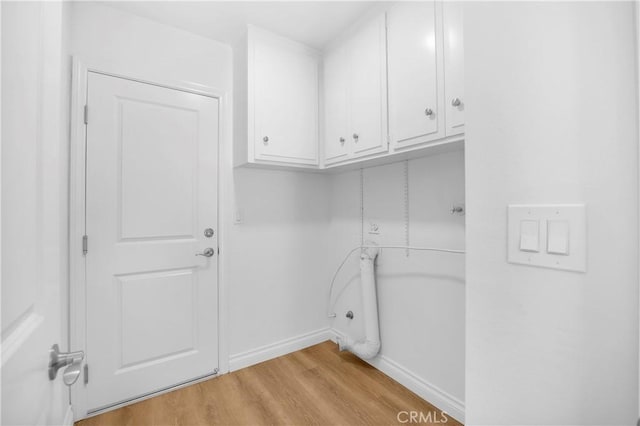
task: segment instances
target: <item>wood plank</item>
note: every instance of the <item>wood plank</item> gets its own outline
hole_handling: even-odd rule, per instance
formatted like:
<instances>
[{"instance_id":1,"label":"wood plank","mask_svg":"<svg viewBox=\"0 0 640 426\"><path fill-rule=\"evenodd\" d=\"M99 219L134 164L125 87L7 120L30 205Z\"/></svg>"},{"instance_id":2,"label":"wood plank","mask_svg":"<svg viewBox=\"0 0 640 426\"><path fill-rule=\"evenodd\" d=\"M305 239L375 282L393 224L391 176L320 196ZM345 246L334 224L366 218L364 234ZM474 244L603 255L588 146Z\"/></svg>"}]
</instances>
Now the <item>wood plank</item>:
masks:
<instances>
[{"instance_id":1,"label":"wood plank","mask_svg":"<svg viewBox=\"0 0 640 426\"><path fill-rule=\"evenodd\" d=\"M444 424L439 410L384 374L350 353L339 352L334 342L329 341L234 372L77 422L76 426L131 425L323 425L401 424L397 416L400 411L414 411L430 417L434 422L420 422L421 425L461 425L451 418ZM406 415L400 419L409 420Z\"/></svg>"}]
</instances>

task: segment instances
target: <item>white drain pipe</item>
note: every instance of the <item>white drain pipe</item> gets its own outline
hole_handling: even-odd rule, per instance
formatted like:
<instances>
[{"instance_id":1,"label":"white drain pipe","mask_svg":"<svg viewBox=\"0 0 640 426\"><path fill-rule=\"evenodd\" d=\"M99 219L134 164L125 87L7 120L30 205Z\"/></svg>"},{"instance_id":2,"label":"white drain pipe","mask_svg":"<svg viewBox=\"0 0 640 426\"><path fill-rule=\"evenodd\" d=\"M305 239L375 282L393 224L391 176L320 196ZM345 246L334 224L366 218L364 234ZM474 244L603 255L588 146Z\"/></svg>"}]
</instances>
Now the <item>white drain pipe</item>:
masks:
<instances>
[{"instance_id":1,"label":"white drain pipe","mask_svg":"<svg viewBox=\"0 0 640 426\"><path fill-rule=\"evenodd\" d=\"M375 260L380 250L374 246L370 246L362 250L360 258L360 277L362 293L363 312L365 335L364 339L356 342L346 336L338 339L339 348L341 351L348 350L363 359L369 359L375 357L378 353L380 349L380 338L378 312L374 265Z\"/></svg>"}]
</instances>

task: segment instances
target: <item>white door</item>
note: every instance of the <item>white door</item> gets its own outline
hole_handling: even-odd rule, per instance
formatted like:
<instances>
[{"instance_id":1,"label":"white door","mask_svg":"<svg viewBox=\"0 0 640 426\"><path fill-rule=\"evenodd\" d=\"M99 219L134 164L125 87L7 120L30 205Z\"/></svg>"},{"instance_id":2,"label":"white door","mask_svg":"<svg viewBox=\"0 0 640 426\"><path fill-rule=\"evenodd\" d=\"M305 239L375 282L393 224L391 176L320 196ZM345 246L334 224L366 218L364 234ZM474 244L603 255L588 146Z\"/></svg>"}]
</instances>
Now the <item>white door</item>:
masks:
<instances>
[{"instance_id":1,"label":"white door","mask_svg":"<svg viewBox=\"0 0 640 426\"><path fill-rule=\"evenodd\" d=\"M446 135L450 136L464 133L464 70L463 29L463 2L449 1L442 2L444 37L444 52L445 86L446 130Z\"/></svg>"},{"instance_id":2,"label":"white door","mask_svg":"<svg viewBox=\"0 0 640 426\"><path fill-rule=\"evenodd\" d=\"M253 39L253 63L251 68L253 73L254 109L254 150L257 159L287 163L318 165L318 59L316 53L303 45L254 28L250 35Z\"/></svg>"},{"instance_id":3,"label":"white door","mask_svg":"<svg viewBox=\"0 0 640 426\"><path fill-rule=\"evenodd\" d=\"M62 8L59 2L2 2L0 6L2 21L2 198L2 263L1 307L2 343L0 425L62 424L66 419L71 422L68 392L61 379L62 371L53 382L48 379L49 348L56 342L64 352L69 349L63 333L65 319L63 304L66 299L66 281L64 267L66 256L64 230L66 219L62 195L65 184L63 167L63 124L61 110L62 77L61 72Z\"/></svg>"},{"instance_id":4,"label":"white door","mask_svg":"<svg viewBox=\"0 0 640 426\"><path fill-rule=\"evenodd\" d=\"M88 413L214 373L218 366L217 206L218 124L218 99L90 72L88 79L87 167L86 182L86 232L88 239L86 259L87 321L87 361L89 368L87 391ZM215 252L211 257L196 255L207 250Z\"/></svg>"},{"instance_id":5,"label":"white door","mask_svg":"<svg viewBox=\"0 0 640 426\"><path fill-rule=\"evenodd\" d=\"M444 88L438 86L441 80L438 70L438 48L440 40L436 27L435 1L401 2L393 6L388 13L389 97L390 134L396 149L430 141L444 136L444 112L438 95Z\"/></svg>"},{"instance_id":6,"label":"white door","mask_svg":"<svg viewBox=\"0 0 640 426\"><path fill-rule=\"evenodd\" d=\"M385 15L381 15L367 24L356 33L348 43L350 60L349 103L351 137L353 144L354 158L387 151L387 126L386 53L386 26Z\"/></svg>"},{"instance_id":7,"label":"white door","mask_svg":"<svg viewBox=\"0 0 640 426\"><path fill-rule=\"evenodd\" d=\"M324 155L325 164L330 164L348 159L351 145L351 137L348 133L347 124L347 81L349 69L349 61L347 53L343 46L339 46L325 54L324 61Z\"/></svg>"}]
</instances>

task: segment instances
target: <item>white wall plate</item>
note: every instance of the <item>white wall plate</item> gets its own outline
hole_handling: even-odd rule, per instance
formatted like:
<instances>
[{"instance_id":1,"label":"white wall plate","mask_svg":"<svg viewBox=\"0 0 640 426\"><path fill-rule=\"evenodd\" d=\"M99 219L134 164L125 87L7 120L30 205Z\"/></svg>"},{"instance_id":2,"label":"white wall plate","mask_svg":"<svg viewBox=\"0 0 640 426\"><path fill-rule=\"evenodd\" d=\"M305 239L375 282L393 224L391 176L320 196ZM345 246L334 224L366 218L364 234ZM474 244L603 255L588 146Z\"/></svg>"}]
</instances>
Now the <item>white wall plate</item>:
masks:
<instances>
[{"instance_id":1,"label":"white wall plate","mask_svg":"<svg viewBox=\"0 0 640 426\"><path fill-rule=\"evenodd\" d=\"M586 208L584 204L563 204L559 205L508 205L508 262L518 264L580 272L586 272L586 254L587 250L586 229Z\"/></svg>"}]
</instances>

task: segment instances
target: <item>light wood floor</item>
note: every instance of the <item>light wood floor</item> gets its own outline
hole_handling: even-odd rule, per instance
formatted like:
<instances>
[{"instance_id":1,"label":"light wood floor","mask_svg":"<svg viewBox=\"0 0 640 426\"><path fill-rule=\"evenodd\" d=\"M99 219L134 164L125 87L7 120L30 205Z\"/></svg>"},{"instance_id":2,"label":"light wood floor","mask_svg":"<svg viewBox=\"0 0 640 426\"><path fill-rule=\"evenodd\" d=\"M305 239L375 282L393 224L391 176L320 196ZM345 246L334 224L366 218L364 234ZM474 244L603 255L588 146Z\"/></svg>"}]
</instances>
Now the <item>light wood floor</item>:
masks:
<instances>
[{"instance_id":1,"label":"light wood floor","mask_svg":"<svg viewBox=\"0 0 640 426\"><path fill-rule=\"evenodd\" d=\"M353 355L345 352L340 353L333 342L328 341L318 345L247 368L193 385L97 416L77 422L76 426L113 425L336 425L382 425L401 424L397 417L400 411L411 411L422 412L425 417L430 415L434 422L421 424L442 426L443 418L440 411L385 375ZM447 425L461 425L450 417ZM400 418L405 424L408 417L404 412Z\"/></svg>"}]
</instances>

